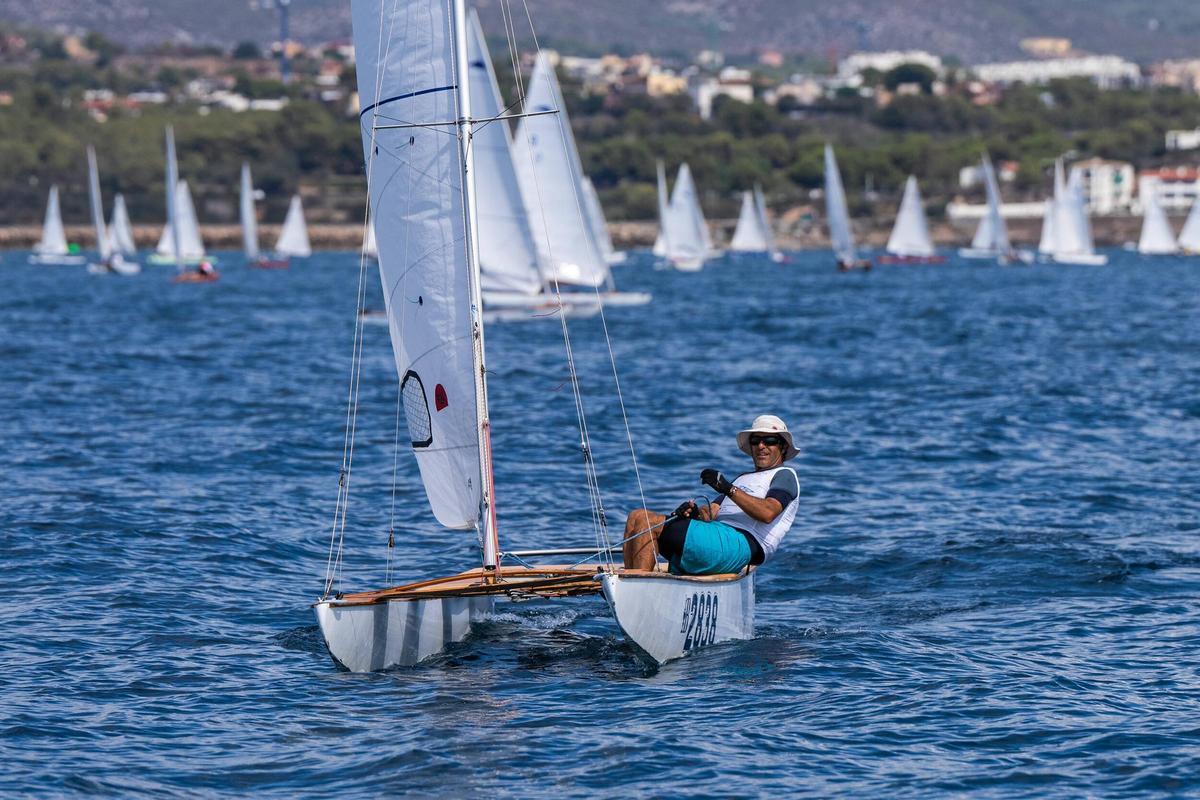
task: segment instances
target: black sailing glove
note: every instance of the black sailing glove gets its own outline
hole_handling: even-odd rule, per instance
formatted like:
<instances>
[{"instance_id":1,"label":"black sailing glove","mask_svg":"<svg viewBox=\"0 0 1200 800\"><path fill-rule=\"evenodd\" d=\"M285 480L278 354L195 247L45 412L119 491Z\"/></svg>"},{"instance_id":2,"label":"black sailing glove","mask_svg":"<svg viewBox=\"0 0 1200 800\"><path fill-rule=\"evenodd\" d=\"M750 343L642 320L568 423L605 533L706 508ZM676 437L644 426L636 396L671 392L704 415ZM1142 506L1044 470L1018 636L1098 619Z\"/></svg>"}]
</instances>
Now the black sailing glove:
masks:
<instances>
[{"instance_id":1,"label":"black sailing glove","mask_svg":"<svg viewBox=\"0 0 1200 800\"><path fill-rule=\"evenodd\" d=\"M690 500L683 502L674 512L672 516L685 519L692 519L696 514L696 506L694 502Z\"/></svg>"},{"instance_id":2,"label":"black sailing glove","mask_svg":"<svg viewBox=\"0 0 1200 800\"><path fill-rule=\"evenodd\" d=\"M717 470L709 468L702 471L700 475L701 482L707 485L720 495L728 495L733 488L733 484L729 481L720 473Z\"/></svg>"}]
</instances>

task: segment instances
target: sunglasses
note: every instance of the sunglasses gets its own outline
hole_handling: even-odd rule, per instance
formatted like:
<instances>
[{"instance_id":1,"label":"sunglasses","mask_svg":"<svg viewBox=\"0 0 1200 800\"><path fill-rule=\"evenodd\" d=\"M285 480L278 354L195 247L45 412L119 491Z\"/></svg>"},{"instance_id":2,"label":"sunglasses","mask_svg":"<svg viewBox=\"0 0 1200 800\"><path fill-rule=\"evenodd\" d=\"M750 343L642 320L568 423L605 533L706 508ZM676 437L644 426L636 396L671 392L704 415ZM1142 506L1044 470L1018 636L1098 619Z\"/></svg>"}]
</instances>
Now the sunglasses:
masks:
<instances>
[{"instance_id":1,"label":"sunglasses","mask_svg":"<svg viewBox=\"0 0 1200 800\"><path fill-rule=\"evenodd\" d=\"M750 446L754 447L763 444L769 447L777 447L783 445L785 440L781 437L776 435L751 435L748 440Z\"/></svg>"}]
</instances>

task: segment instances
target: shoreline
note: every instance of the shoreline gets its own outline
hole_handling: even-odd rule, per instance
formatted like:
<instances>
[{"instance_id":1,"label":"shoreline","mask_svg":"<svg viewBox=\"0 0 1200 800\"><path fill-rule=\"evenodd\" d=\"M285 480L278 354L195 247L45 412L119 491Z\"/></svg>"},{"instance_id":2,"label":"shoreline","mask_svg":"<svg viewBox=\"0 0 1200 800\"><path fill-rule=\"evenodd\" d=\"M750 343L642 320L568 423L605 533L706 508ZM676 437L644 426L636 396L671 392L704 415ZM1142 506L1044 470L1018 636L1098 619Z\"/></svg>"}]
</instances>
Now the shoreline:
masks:
<instances>
[{"instance_id":1,"label":"shoreline","mask_svg":"<svg viewBox=\"0 0 1200 800\"><path fill-rule=\"evenodd\" d=\"M785 214L782 222L788 233L778 235L778 245L787 250L828 249L830 245L822 220L809 217L788 225L790 214ZM314 250L357 250L362 244L362 226L358 224L309 224L309 237ZM1097 246L1118 246L1139 239L1142 217L1132 216L1091 217L1092 230ZM658 221L610 222L608 228L614 243L619 249L651 247L657 235ZM931 221L929 227L933 241L940 247L967 247L974 232L975 222L952 223L943 219ZM30 250L41 237L41 224L0 226L0 250ZM217 225L200 225L201 236L212 250L241 249L241 227L236 224ZM891 219L864 220L859 218L853 222L855 238L861 246L881 248L886 244L890 231ZM1041 219L1011 219L1007 221L1012 243L1021 246L1036 246L1040 237ZM134 225L133 232L138 249L151 249L156 246L162 231L161 225ZM67 239L86 248L95 240L91 225L66 225ZM731 239L736 220L711 220L710 224L719 242ZM265 244L277 238L281 225L259 224L260 242ZM1184 216L1170 218L1173 231L1182 227Z\"/></svg>"}]
</instances>

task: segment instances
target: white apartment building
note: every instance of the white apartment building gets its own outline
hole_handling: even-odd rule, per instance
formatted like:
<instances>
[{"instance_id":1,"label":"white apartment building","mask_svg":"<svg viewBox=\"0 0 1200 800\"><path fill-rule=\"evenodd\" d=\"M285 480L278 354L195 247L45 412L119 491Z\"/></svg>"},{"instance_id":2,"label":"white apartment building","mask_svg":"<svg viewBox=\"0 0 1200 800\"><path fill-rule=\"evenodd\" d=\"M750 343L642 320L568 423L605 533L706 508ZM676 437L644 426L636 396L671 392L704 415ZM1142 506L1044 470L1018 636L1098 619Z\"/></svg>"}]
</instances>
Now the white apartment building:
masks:
<instances>
[{"instance_id":1,"label":"white apartment building","mask_svg":"<svg viewBox=\"0 0 1200 800\"><path fill-rule=\"evenodd\" d=\"M923 65L933 70L936 74L941 75L943 71L943 64L941 58L922 50L904 51L862 52L852 54L838 63L838 78L847 79L852 78L869 69L874 69L880 72L886 72L902 64L911 63Z\"/></svg>"},{"instance_id":2,"label":"white apartment building","mask_svg":"<svg viewBox=\"0 0 1200 800\"><path fill-rule=\"evenodd\" d=\"M1200 128L1192 130L1170 130L1165 133L1165 145L1167 150L1174 151L1190 150L1200 148Z\"/></svg>"},{"instance_id":3,"label":"white apartment building","mask_svg":"<svg viewBox=\"0 0 1200 800\"><path fill-rule=\"evenodd\" d=\"M717 97L726 96L743 103L751 103L755 100L750 71L727 66L716 79L709 77L699 79L692 87L690 91L701 118L707 120L711 118L713 103Z\"/></svg>"},{"instance_id":4,"label":"white apartment building","mask_svg":"<svg viewBox=\"0 0 1200 800\"><path fill-rule=\"evenodd\" d=\"M1157 194L1161 206L1169 212L1173 211L1181 213L1186 212L1200 196L1200 171L1193 167L1171 167L1155 170L1142 170L1138 176L1138 211L1143 207L1142 199L1153 193Z\"/></svg>"},{"instance_id":5,"label":"white apartment building","mask_svg":"<svg viewBox=\"0 0 1200 800\"><path fill-rule=\"evenodd\" d=\"M1135 176L1133 166L1129 163L1094 158L1074 163L1071 168L1072 174L1080 172L1081 183L1090 213L1101 215L1127 212L1132 208L1135 184Z\"/></svg>"},{"instance_id":6,"label":"white apartment building","mask_svg":"<svg viewBox=\"0 0 1200 800\"><path fill-rule=\"evenodd\" d=\"M984 64L976 65L972 70L980 80L991 83L1004 84L1020 83L1033 84L1043 84L1056 79L1083 77L1091 80L1103 89L1119 88L1128 85L1138 85L1141 81L1141 72L1138 65L1116 56L1084 56L1086 57Z\"/></svg>"}]
</instances>

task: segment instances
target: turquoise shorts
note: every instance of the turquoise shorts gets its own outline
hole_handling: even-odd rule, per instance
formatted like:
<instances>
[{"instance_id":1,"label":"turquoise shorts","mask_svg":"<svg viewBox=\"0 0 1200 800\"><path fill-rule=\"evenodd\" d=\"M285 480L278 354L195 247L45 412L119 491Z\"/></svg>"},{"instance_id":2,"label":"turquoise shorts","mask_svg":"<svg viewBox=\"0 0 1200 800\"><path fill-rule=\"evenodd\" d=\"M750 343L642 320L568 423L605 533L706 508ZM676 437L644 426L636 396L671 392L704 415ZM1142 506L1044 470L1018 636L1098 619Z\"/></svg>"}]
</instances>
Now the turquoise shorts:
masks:
<instances>
[{"instance_id":1,"label":"turquoise shorts","mask_svg":"<svg viewBox=\"0 0 1200 800\"><path fill-rule=\"evenodd\" d=\"M745 535L738 530L724 523L691 520L688 525L682 554L669 562L669 569L672 574L702 575L736 573L747 566L751 558L751 549Z\"/></svg>"}]
</instances>

